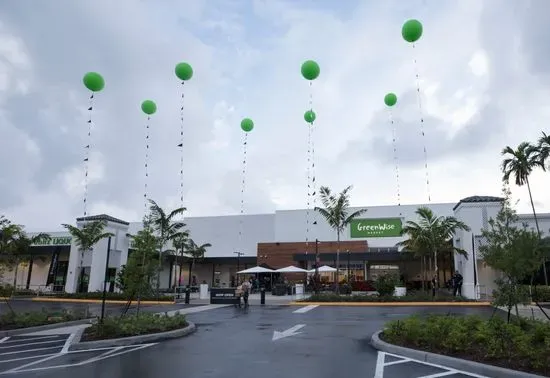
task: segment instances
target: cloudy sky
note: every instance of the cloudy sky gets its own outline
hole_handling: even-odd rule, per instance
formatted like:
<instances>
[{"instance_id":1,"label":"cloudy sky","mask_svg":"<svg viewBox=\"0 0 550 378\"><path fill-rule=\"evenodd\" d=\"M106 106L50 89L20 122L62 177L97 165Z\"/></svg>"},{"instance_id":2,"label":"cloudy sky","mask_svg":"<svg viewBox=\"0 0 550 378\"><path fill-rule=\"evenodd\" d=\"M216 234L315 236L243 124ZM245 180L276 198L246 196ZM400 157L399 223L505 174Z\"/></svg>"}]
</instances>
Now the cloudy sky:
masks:
<instances>
[{"instance_id":1,"label":"cloudy sky","mask_svg":"<svg viewBox=\"0 0 550 378\"><path fill-rule=\"evenodd\" d=\"M142 99L155 99L159 108L151 122L149 195L165 207L179 205L179 110L182 87L173 73L176 62L188 61L196 74L185 86L185 203L191 216L239 213L242 154L241 118L250 116L256 125L249 137L245 203L247 212L264 212L305 207L307 130L302 116L309 103L310 84L299 75L302 61L314 58L321 67L321 74L311 88L317 118L314 134L317 183L339 190L353 183L353 205L389 205L397 203L391 127L382 97L391 90L400 98L393 112L397 131L402 203L427 203L423 149L427 145L431 202L455 202L468 195L500 195L499 151L505 146L536 139L550 122L550 35L547 28L550 18L550 3L546 0L377 1L205 0L38 1L16 0L0 2L0 212L33 229L53 230L83 214L83 156L86 143L88 94L81 81L85 71L98 71L106 78L106 88L95 97L89 188L89 213L106 213L133 222L143 216L145 118L139 107ZM537 210L550 212L550 173L536 172L531 179ZM401 24L411 17L423 21L425 34L414 49L400 38ZM413 58L420 77L425 136L421 137ZM520 211L529 211L527 188L513 188Z\"/></svg>"}]
</instances>

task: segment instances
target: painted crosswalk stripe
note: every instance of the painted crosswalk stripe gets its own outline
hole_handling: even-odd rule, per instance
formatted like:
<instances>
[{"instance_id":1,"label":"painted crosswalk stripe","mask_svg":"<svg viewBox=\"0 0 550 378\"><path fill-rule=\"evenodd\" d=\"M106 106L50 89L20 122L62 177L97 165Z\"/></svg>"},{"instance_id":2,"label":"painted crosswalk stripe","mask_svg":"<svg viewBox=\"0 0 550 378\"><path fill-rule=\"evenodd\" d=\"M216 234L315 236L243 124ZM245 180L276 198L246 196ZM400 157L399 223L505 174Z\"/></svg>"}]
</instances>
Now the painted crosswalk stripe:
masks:
<instances>
[{"instance_id":1,"label":"painted crosswalk stripe","mask_svg":"<svg viewBox=\"0 0 550 378\"><path fill-rule=\"evenodd\" d=\"M295 313L305 313L314 309L320 305L307 305L309 306L302 307L292 312Z\"/></svg>"}]
</instances>

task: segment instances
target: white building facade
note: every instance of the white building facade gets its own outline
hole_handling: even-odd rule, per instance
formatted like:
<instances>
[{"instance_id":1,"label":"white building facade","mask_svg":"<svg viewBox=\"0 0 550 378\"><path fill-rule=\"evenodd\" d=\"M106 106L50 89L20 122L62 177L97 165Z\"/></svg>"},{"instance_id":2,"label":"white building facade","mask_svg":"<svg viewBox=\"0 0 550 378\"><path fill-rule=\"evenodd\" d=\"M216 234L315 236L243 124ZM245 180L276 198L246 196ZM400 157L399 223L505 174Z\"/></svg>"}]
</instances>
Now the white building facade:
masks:
<instances>
[{"instance_id":1,"label":"white building facade","mask_svg":"<svg viewBox=\"0 0 550 378\"><path fill-rule=\"evenodd\" d=\"M195 266L193 274L200 283L229 282L230 278L237 270L257 265L258 243L302 242L307 240L335 241L336 234L317 213L304 210L281 210L271 214L246 215L242 216L190 217L184 220L196 244L211 243L202 262ZM131 245L131 236L142 228L141 222L131 223L105 215L77 218L77 227L89 221L102 220L106 222L106 231L114 234L110 242L110 257L107 264L108 239L102 240L83 256L67 232L49 232L53 239L45 245L33 246L30 260L18 267L17 287L43 290L47 285L55 290L69 292L86 291L92 292L102 290L107 271L109 291L116 291L114 283L116 275L127 261ZM498 197L473 196L461 200L457 203L444 203L424 205L381 206L365 207L368 211L341 236L342 241L367 240L368 249L376 250L394 248L404 237L398 236L401 226L407 222L418 220L415 211L421 206L430 207L437 216L454 216L472 228L469 232L460 231L454 239L454 245L468 252L468 258L456 255L454 265L464 278L462 294L466 297L474 298L484 294L491 294L498 274L484 264L479 257L479 246L481 242L481 230L488 227L488 220L497 215L503 200ZM167 289L174 286L188 284L187 265L180 268L175 259L165 259L161 275L161 288ZM540 229L547 236L550 232L550 214L538 214ZM534 228L534 219L532 215L520 215L521 220ZM13 283L13 272L5 271L2 280L6 283ZM79 271L86 277L83 286L79 287ZM306 222L316 226L310 226L310 232L306 236ZM239 231L241 221L243 233L239 238Z\"/></svg>"}]
</instances>

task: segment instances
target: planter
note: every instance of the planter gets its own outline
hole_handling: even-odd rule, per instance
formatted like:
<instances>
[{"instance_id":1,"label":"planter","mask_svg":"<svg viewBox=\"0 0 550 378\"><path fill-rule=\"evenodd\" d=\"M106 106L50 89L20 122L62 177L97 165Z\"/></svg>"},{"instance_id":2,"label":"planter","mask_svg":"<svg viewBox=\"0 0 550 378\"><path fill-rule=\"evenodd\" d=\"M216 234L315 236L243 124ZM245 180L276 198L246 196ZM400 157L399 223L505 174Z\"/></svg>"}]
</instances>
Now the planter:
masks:
<instances>
[{"instance_id":1,"label":"planter","mask_svg":"<svg viewBox=\"0 0 550 378\"><path fill-rule=\"evenodd\" d=\"M394 296L397 297L401 297L406 296L407 289L405 288L407 287L400 287L396 286L394 292Z\"/></svg>"}]
</instances>

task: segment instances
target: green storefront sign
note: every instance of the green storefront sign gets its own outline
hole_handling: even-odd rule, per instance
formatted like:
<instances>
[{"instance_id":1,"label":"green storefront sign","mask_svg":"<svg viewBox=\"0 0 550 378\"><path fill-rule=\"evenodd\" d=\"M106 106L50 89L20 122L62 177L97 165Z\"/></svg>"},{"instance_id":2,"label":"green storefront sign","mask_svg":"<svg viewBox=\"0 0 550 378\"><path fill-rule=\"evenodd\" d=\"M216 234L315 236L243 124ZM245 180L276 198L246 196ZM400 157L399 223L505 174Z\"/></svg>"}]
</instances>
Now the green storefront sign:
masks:
<instances>
[{"instance_id":1,"label":"green storefront sign","mask_svg":"<svg viewBox=\"0 0 550 378\"><path fill-rule=\"evenodd\" d=\"M58 246L62 245L66 246L70 246L72 238L69 236L60 236L56 237L51 237L50 240L44 240L40 242L32 244L34 245L32 246Z\"/></svg>"},{"instance_id":2,"label":"green storefront sign","mask_svg":"<svg viewBox=\"0 0 550 378\"><path fill-rule=\"evenodd\" d=\"M351 238L385 237L401 237L402 223L400 218L384 218L382 219L354 219L350 224L350 234Z\"/></svg>"}]
</instances>

